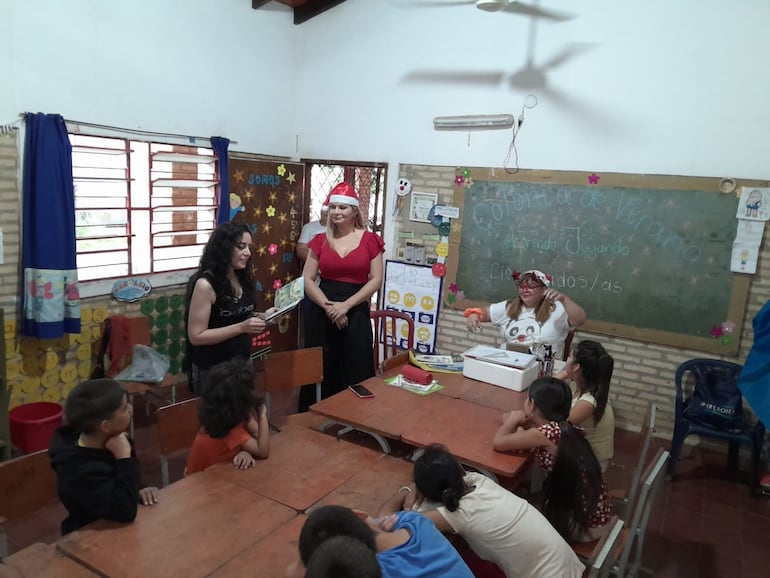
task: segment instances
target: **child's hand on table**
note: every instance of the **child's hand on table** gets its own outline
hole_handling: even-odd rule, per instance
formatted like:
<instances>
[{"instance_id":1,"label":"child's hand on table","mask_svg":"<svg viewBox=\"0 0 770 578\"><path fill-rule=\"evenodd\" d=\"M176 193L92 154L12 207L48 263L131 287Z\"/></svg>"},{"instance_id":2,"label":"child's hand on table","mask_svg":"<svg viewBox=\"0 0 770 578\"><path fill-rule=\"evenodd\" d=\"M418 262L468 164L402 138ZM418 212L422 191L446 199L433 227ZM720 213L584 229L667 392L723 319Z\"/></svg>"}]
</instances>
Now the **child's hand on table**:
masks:
<instances>
[{"instance_id":1,"label":"child's hand on table","mask_svg":"<svg viewBox=\"0 0 770 578\"><path fill-rule=\"evenodd\" d=\"M146 506L150 506L154 505L158 503L159 496L159 492L157 487L146 487L139 490L140 503Z\"/></svg>"},{"instance_id":2,"label":"child's hand on table","mask_svg":"<svg viewBox=\"0 0 770 578\"><path fill-rule=\"evenodd\" d=\"M248 452L244 450L240 450L233 459L233 464L235 468L240 469L248 469L252 467L256 464L256 461L252 455Z\"/></svg>"}]
</instances>

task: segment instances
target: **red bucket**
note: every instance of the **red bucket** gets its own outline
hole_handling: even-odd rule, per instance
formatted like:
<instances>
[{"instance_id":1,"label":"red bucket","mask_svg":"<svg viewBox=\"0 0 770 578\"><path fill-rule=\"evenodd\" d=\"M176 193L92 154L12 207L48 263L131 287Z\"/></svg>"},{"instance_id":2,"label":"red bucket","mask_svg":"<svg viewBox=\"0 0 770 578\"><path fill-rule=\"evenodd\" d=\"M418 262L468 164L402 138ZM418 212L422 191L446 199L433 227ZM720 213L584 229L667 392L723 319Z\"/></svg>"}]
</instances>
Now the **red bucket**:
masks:
<instances>
[{"instance_id":1,"label":"red bucket","mask_svg":"<svg viewBox=\"0 0 770 578\"><path fill-rule=\"evenodd\" d=\"M17 406L10 410L8 415L10 428L11 442L24 453L31 453L48 448L50 440L54 432L62 423L63 408L59 403L45 402L35 402Z\"/></svg>"}]
</instances>

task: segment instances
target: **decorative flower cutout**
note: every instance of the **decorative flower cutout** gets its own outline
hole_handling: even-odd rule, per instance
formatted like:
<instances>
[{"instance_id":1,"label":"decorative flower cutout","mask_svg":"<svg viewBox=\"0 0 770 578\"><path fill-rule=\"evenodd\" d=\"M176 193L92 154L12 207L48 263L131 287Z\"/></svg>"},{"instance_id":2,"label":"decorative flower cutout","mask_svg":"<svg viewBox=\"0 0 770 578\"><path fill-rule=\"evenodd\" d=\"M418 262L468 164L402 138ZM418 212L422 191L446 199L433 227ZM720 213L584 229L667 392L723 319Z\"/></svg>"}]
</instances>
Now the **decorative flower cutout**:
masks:
<instances>
[{"instance_id":1,"label":"decorative flower cutout","mask_svg":"<svg viewBox=\"0 0 770 578\"><path fill-rule=\"evenodd\" d=\"M270 205L265 209L265 211L268 217L274 217L276 213L276 210L274 206Z\"/></svg>"},{"instance_id":2,"label":"decorative flower cutout","mask_svg":"<svg viewBox=\"0 0 770 578\"><path fill-rule=\"evenodd\" d=\"M471 173L471 169L467 168L465 168L462 170L462 174L465 179L467 179L470 177Z\"/></svg>"},{"instance_id":3,"label":"decorative flower cutout","mask_svg":"<svg viewBox=\"0 0 770 578\"><path fill-rule=\"evenodd\" d=\"M718 338L724 335L724 331L722 327L720 325L716 325L711 327L710 333L713 338Z\"/></svg>"},{"instance_id":4,"label":"decorative flower cutout","mask_svg":"<svg viewBox=\"0 0 770 578\"><path fill-rule=\"evenodd\" d=\"M278 250L278 245L274 243L271 243L268 248L268 252L272 255L273 255L277 254Z\"/></svg>"},{"instance_id":5,"label":"decorative flower cutout","mask_svg":"<svg viewBox=\"0 0 770 578\"><path fill-rule=\"evenodd\" d=\"M730 335L723 335L720 339L720 343L724 346L729 346L733 344L734 342L734 338Z\"/></svg>"},{"instance_id":6,"label":"decorative flower cutout","mask_svg":"<svg viewBox=\"0 0 770 578\"><path fill-rule=\"evenodd\" d=\"M468 178L465 178L464 183L465 187L468 188L472 186L473 185L473 181L470 177L466 177Z\"/></svg>"},{"instance_id":7,"label":"decorative flower cutout","mask_svg":"<svg viewBox=\"0 0 770 578\"><path fill-rule=\"evenodd\" d=\"M588 183L594 185L598 184L600 179L600 176L594 173L593 173L587 177Z\"/></svg>"},{"instance_id":8,"label":"decorative flower cutout","mask_svg":"<svg viewBox=\"0 0 770 578\"><path fill-rule=\"evenodd\" d=\"M458 185L463 185L465 181L465 178L461 175L457 175L454 180L455 184Z\"/></svg>"},{"instance_id":9,"label":"decorative flower cutout","mask_svg":"<svg viewBox=\"0 0 770 578\"><path fill-rule=\"evenodd\" d=\"M449 296L448 294L447 300L448 304L452 305L455 302L456 298L455 294L450 294Z\"/></svg>"},{"instance_id":10,"label":"decorative flower cutout","mask_svg":"<svg viewBox=\"0 0 770 578\"><path fill-rule=\"evenodd\" d=\"M273 283L273 289L276 290L280 289L282 287L283 283L281 279L275 279Z\"/></svg>"},{"instance_id":11,"label":"decorative flower cutout","mask_svg":"<svg viewBox=\"0 0 770 578\"><path fill-rule=\"evenodd\" d=\"M723 329L724 333L728 333L731 334L734 332L735 328L735 323L729 320L725 320L721 325L722 329Z\"/></svg>"},{"instance_id":12,"label":"decorative flower cutout","mask_svg":"<svg viewBox=\"0 0 770 578\"><path fill-rule=\"evenodd\" d=\"M451 283L449 286L449 292L453 294L457 292L458 288L457 284L455 283Z\"/></svg>"},{"instance_id":13,"label":"decorative flower cutout","mask_svg":"<svg viewBox=\"0 0 770 578\"><path fill-rule=\"evenodd\" d=\"M466 298L465 297L464 291L460 290L456 292L456 297L458 300L462 300Z\"/></svg>"},{"instance_id":14,"label":"decorative flower cutout","mask_svg":"<svg viewBox=\"0 0 770 578\"><path fill-rule=\"evenodd\" d=\"M287 170L284 164L280 164L277 168L277 174L282 177L286 175Z\"/></svg>"}]
</instances>

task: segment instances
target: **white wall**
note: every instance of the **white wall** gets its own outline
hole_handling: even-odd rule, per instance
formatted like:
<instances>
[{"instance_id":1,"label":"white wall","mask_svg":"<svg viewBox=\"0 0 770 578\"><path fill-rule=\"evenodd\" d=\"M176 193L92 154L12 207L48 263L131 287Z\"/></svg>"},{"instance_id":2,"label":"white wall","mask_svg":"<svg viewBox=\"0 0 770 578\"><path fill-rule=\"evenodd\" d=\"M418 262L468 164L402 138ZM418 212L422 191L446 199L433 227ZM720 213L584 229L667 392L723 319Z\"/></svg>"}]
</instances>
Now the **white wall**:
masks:
<instances>
[{"instance_id":1,"label":"white wall","mask_svg":"<svg viewBox=\"0 0 770 578\"><path fill-rule=\"evenodd\" d=\"M280 155L295 154L294 122L295 34L290 8L275 3L259 10L252 10L250 0L134 0L127 2L96 0L0 0L0 124L12 123L20 112L61 113L65 118L120 127L208 137L220 134L238 142L231 149Z\"/></svg>"},{"instance_id":2,"label":"white wall","mask_svg":"<svg viewBox=\"0 0 770 578\"><path fill-rule=\"evenodd\" d=\"M764 0L621 0L542 0L541 7L575 15L571 21L556 23L540 20L533 29L530 18L514 14L481 12L472 5L434 7L430 0L350 0L303 25L298 40L297 92L300 96L296 114L302 156L442 165L502 166L511 134L503 131L472 134L470 148L465 133L434 133L431 120L435 115L512 112L517 116L528 91L538 96L539 106L528 112L518 141L520 165L527 168L766 178L770 170L770 77L765 68L770 1ZM536 66L574 48L574 56L546 69L547 89L511 87L511 77L525 65L530 40ZM444 72L465 71L498 73L501 79L492 83L418 83L413 74L426 71Z\"/></svg>"}]
</instances>

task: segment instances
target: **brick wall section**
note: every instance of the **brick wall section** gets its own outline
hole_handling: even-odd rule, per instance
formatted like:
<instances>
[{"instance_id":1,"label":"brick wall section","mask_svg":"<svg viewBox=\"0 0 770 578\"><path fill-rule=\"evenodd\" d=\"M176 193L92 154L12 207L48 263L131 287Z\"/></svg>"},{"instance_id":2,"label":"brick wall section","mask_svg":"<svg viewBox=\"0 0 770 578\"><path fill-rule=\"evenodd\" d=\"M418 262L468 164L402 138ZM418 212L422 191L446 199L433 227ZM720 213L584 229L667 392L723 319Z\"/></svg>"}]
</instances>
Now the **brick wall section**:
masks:
<instances>
[{"instance_id":1,"label":"brick wall section","mask_svg":"<svg viewBox=\"0 0 770 578\"><path fill-rule=\"evenodd\" d=\"M18 282L20 255L20 192L18 188L19 162L17 143L18 131L13 131L7 134L0 134L0 227L3 231L4 251L4 264L0 265L0 306L6 310L6 317L14 318L18 297Z\"/></svg>"},{"instance_id":2,"label":"brick wall section","mask_svg":"<svg viewBox=\"0 0 770 578\"><path fill-rule=\"evenodd\" d=\"M674 376L677 367L686 360L699 357L715 357L711 354L596 334L577 331L576 340L588 338L600 341L615 359L615 369L610 396L615 410L617 425L623 429L638 430L647 405L651 400L658 406L656 436L670 438L673 427L675 395ZM443 307L440 314L437 347L439 353L459 353L476 343L495 345L498 341L499 334L495 327L487 325L478 333L470 335L467 331L462 313ZM743 363L753 343L752 320L761 307L770 299L770 248L767 241L768 234L766 226L757 272L752 281L740 341L740 350L737 358L723 357L729 361ZM399 177L409 178L416 192L437 192L441 203L453 204L454 179L461 169L454 167L436 167L417 165L401 165ZM432 226L409 221L406 206L399 219L395 221L397 245L402 248L407 240L399 234L405 231L413 231L416 238L437 232ZM435 257L435 242L426 241L426 257Z\"/></svg>"}]
</instances>

